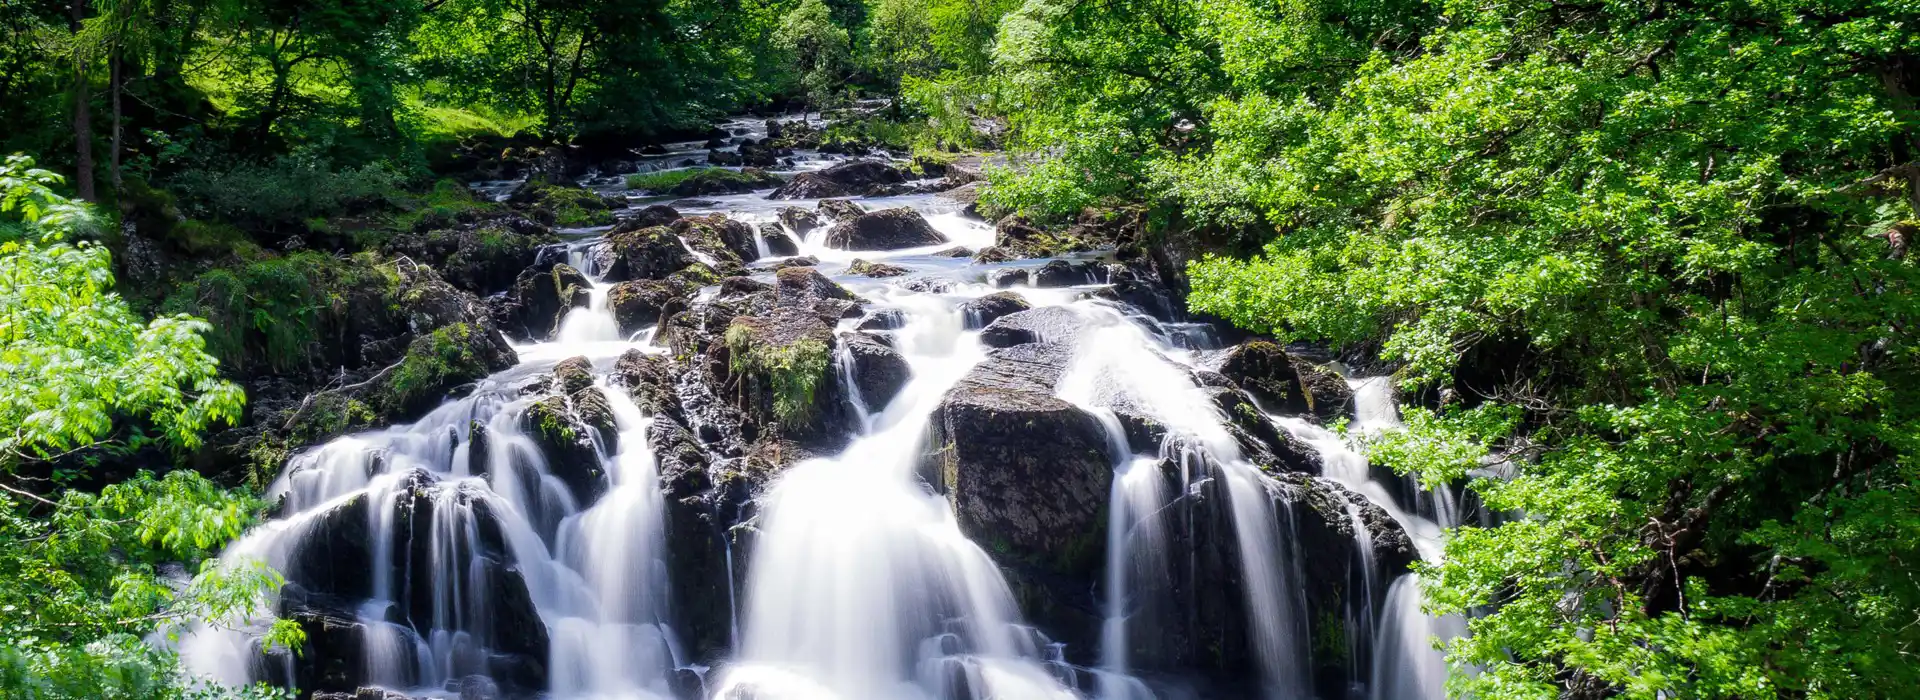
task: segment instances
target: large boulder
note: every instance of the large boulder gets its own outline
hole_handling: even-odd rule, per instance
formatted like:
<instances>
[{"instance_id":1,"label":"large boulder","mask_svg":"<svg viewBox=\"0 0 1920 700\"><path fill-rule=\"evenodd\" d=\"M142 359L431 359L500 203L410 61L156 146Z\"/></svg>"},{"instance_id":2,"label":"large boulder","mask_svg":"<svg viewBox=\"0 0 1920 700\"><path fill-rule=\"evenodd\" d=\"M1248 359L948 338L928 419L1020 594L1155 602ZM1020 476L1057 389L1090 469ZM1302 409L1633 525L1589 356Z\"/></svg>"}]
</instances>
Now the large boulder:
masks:
<instances>
[{"instance_id":1,"label":"large boulder","mask_svg":"<svg viewBox=\"0 0 1920 700\"><path fill-rule=\"evenodd\" d=\"M408 232L396 236L384 247L390 254L431 266L456 287L484 296L505 290L513 284L521 271L539 262L543 249L559 240L549 228L518 215L506 215L453 228Z\"/></svg>"},{"instance_id":2,"label":"large boulder","mask_svg":"<svg viewBox=\"0 0 1920 700\"><path fill-rule=\"evenodd\" d=\"M622 233L660 226L669 226L683 217L679 211L668 205L662 204L655 204L638 210L633 214L620 220L609 233Z\"/></svg>"},{"instance_id":3,"label":"large boulder","mask_svg":"<svg viewBox=\"0 0 1920 700\"><path fill-rule=\"evenodd\" d=\"M822 225L820 217L813 212L797 207L784 207L777 212L778 222L794 235L803 238L806 234Z\"/></svg>"},{"instance_id":4,"label":"large boulder","mask_svg":"<svg viewBox=\"0 0 1920 700\"><path fill-rule=\"evenodd\" d=\"M562 263L544 267L529 267L519 275L506 298L507 304L503 309L501 323L515 336L536 341L548 339L559 326L566 314L577 308L586 308L590 302L592 283L579 271L567 264Z\"/></svg>"},{"instance_id":5,"label":"large boulder","mask_svg":"<svg viewBox=\"0 0 1920 700\"><path fill-rule=\"evenodd\" d=\"M724 334L729 379L739 386L736 401L748 442L772 434L806 443L837 445L848 434L850 414L832 368L837 342L832 326L811 308L786 303L762 315L733 317Z\"/></svg>"},{"instance_id":6,"label":"large boulder","mask_svg":"<svg viewBox=\"0 0 1920 700\"><path fill-rule=\"evenodd\" d=\"M820 171L799 174L769 195L769 199L814 199L855 196L869 194L888 186L905 182L908 178L906 173L890 165L876 161L853 161L839 164Z\"/></svg>"},{"instance_id":7,"label":"large boulder","mask_svg":"<svg viewBox=\"0 0 1920 700\"><path fill-rule=\"evenodd\" d=\"M776 256L792 256L799 254L799 246L794 236L789 234L780 224L772 223L763 223L758 227L757 232L759 236L764 242L769 253Z\"/></svg>"},{"instance_id":8,"label":"large boulder","mask_svg":"<svg viewBox=\"0 0 1920 700\"><path fill-rule=\"evenodd\" d=\"M608 305L614 315L622 335L627 336L655 326L665 312L677 303L683 304L691 291L686 286L663 280L635 280L616 284L608 291Z\"/></svg>"},{"instance_id":9,"label":"large boulder","mask_svg":"<svg viewBox=\"0 0 1920 700\"><path fill-rule=\"evenodd\" d=\"M1290 415L1309 415L1328 420L1350 415L1353 393L1343 377L1308 360L1293 356L1277 344L1263 340L1252 340L1229 349L1208 363L1217 371L1253 396L1268 409Z\"/></svg>"},{"instance_id":10,"label":"large boulder","mask_svg":"<svg viewBox=\"0 0 1920 700\"><path fill-rule=\"evenodd\" d=\"M1085 325L1086 321L1070 308L1054 306L1021 311L1001 317L986 325L981 334L981 342L989 347L1004 348L1033 342L1067 342L1076 338Z\"/></svg>"},{"instance_id":11,"label":"large boulder","mask_svg":"<svg viewBox=\"0 0 1920 700\"><path fill-rule=\"evenodd\" d=\"M745 223L717 214L707 216L683 218L670 226L686 244L714 258L732 263L748 263L758 258L758 249L753 228Z\"/></svg>"},{"instance_id":12,"label":"large boulder","mask_svg":"<svg viewBox=\"0 0 1920 700\"><path fill-rule=\"evenodd\" d=\"M853 365L852 372L855 387L868 410L876 412L884 408L900 391L911 378L912 370L905 358L893 347L868 333L857 332L847 334L842 337Z\"/></svg>"},{"instance_id":13,"label":"large boulder","mask_svg":"<svg viewBox=\"0 0 1920 700\"><path fill-rule=\"evenodd\" d=\"M847 223L867 213L866 209L857 203L843 199L828 199L820 202L817 206L817 217L828 223Z\"/></svg>"},{"instance_id":14,"label":"large boulder","mask_svg":"<svg viewBox=\"0 0 1920 700\"><path fill-rule=\"evenodd\" d=\"M968 330L981 329L1003 317L1033 308L1022 296L1013 292L999 292L964 302L960 308L963 315L965 326Z\"/></svg>"},{"instance_id":15,"label":"large boulder","mask_svg":"<svg viewBox=\"0 0 1920 700\"><path fill-rule=\"evenodd\" d=\"M614 282L641 279L662 279L693 264L699 262L674 230L664 225L649 228L611 233L595 252L601 277L608 282Z\"/></svg>"},{"instance_id":16,"label":"large boulder","mask_svg":"<svg viewBox=\"0 0 1920 700\"><path fill-rule=\"evenodd\" d=\"M607 399L593 382L591 363L582 356L558 363L549 380L550 394L528 406L522 418L522 430L531 437L546 461L547 472L566 486L575 503L584 506L593 502L609 487L601 455L618 452L614 441L617 430Z\"/></svg>"},{"instance_id":17,"label":"large boulder","mask_svg":"<svg viewBox=\"0 0 1920 700\"><path fill-rule=\"evenodd\" d=\"M777 270L775 290L777 303L784 306L812 306L824 300L856 301L858 298L844 287L828 278L813 267L789 267Z\"/></svg>"},{"instance_id":18,"label":"large boulder","mask_svg":"<svg viewBox=\"0 0 1920 700\"><path fill-rule=\"evenodd\" d=\"M921 215L910 208L902 207L864 214L829 230L826 242L828 247L852 250L892 250L945 244L949 240L932 227Z\"/></svg>"}]
</instances>

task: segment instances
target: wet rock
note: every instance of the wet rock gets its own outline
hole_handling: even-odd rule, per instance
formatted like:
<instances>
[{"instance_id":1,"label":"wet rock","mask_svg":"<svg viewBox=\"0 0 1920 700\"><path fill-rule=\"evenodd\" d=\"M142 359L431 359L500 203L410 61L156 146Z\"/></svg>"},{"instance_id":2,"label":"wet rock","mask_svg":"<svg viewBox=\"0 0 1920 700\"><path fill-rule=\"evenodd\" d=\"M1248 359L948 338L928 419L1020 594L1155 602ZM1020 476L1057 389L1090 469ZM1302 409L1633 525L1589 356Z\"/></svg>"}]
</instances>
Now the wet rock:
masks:
<instances>
[{"instance_id":1,"label":"wet rock","mask_svg":"<svg viewBox=\"0 0 1920 700\"><path fill-rule=\"evenodd\" d=\"M1019 258L1006 249L996 246L989 246L978 251L972 260L977 264L994 264L1010 262Z\"/></svg>"},{"instance_id":2,"label":"wet rock","mask_svg":"<svg viewBox=\"0 0 1920 700\"><path fill-rule=\"evenodd\" d=\"M666 227L654 227L611 234L603 245L607 257L601 267L603 280L614 282L642 279L661 279L698 261L673 229Z\"/></svg>"},{"instance_id":3,"label":"wet rock","mask_svg":"<svg viewBox=\"0 0 1920 700\"><path fill-rule=\"evenodd\" d=\"M806 234L822 225L820 217L813 212L797 207L783 207L777 214L778 222L795 236L804 238Z\"/></svg>"},{"instance_id":4,"label":"wet rock","mask_svg":"<svg viewBox=\"0 0 1920 700\"><path fill-rule=\"evenodd\" d=\"M771 266L775 271L791 268L804 268L817 266L820 262L818 258L813 256L802 256L780 261Z\"/></svg>"},{"instance_id":5,"label":"wet rock","mask_svg":"<svg viewBox=\"0 0 1920 700\"><path fill-rule=\"evenodd\" d=\"M965 320L965 328L969 330L982 329L1003 317L1033 308L1022 296L1013 292L1000 292L964 302L960 308Z\"/></svg>"},{"instance_id":6,"label":"wet rock","mask_svg":"<svg viewBox=\"0 0 1920 700\"><path fill-rule=\"evenodd\" d=\"M1047 288L1068 287L1088 284L1095 281L1083 266L1078 266L1063 260L1051 260L1032 272L1032 283L1034 287Z\"/></svg>"},{"instance_id":7,"label":"wet rock","mask_svg":"<svg viewBox=\"0 0 1920 700\"><path fill-rule=\"evenodd\" d=\"M734 316L724 335L729 379L738 383L737 405L751 441L765 434L778 435L805 443L836 444L846 436L849 416L838 383L830 371L838 340L828 322L809 308L787 305L788 286L783 278L780 290L783 305L762 316ZM807 268L791 268L781 273L811 271Z\"/></svg>"},{"instance_id":8,"label":"wet rock","mask_svg":"<svg viewBox=\"0 0 1920 700\"><path fill-rule=\"evenodd\" d=\"M645 352L634 349L626 352L616 361L613 376L620 385L625 387L639 409L646 415L656 415L663 414L678 418L681 410L679 399L675 386L678 376L672 360L665 355Z\"/></svg>"},{"instance_id":9,"label":"wet rock","mask_svg":"<svg viewBox=\"0 0 1920 700\"><path fill-rule=\"evenodd\" d=\"M993 321L982 330L981 343L989 347L1004 348L1028 343L1043 342L1067 342L1073 340L1083 328L1085 323L1078 314L1066 307L1043 307L1009 314Z\"/></svg>"},{"instance_id":10,"label":"wet rock","mask_svg":"<svg viewBox=\"0 0 1920 700\"><path fill-rule=\"evenodd\" d=\"M665 204L656 204L640 209L632 215L621 220L608 234L622 233L660 226L668 226L682 218L681 213L673 207Z\"/></svg>"},{"instance_id":11,"label":"wet rock","mask_svg":"<svg viewBox=\"0 0 1920 700\"><path fill-rule=\"evenodd\" d=\"M1307 360L1290 355L1283 347L1266 340L1252 340L1230 349L1210 363L1211 367L1249 393L1271 410L1287 415L1310 415L1329 420L1348 415L1351 409L1352 392L1345 380L1335 373Z\"/></svg>"},{"instance_id":12,"label":"wet rock","mask_svg":"<svg viewBox=\"0 0 1920 700\"><path fill-rule=\"evenodd\" d=\"M626 337L655 326L665 310L676 302L683 302L690 292L683 287L663 280L637 280L615 284L608 292L608 305L616 320L621 334Z\"/></svg>"},{"instance_id":13,"label":"wet rock","mask_svg":"<svg viewBox=\"0 0 1920 700\"><path fill-rule=\"evenodd\" d=\"M731 635L731 605L724 533L731 513L723 513L713 497L714 484L709 474L709 459L690 430L671 418L656 420L648 433L660 468L665 510L667 572L673 592L676 630L696 660L715 661L725 654Z\"/></svg>"},{"instance_id":14,"label":"wet rock","mask_svg":"<svg viewBox=\"0 0 1920 700\"><path fill-rule=\"evenodd\" d=\"M1008 216L997 223L995 229L995 243L989 250L994 251L996 256L1010 259L1052 257L1074 252L1091 250L1094 246L1073 236L1071 232L1049 232L1021 216ZM981 255L985 256L988 251L983 251Z\"/></svg>"},{"instance_id":15,"label":"wet rock","mask_svg":"<svg viewBox=\"0 0 1920 700\"><path fill-rule=\"evenodd\" d=\"M984 548L1053 575L1091 579L1101 563L1104 546L1104 516L1115 456L1110 454L1104 429L1092 415L1054 396L1053 388L1071 354L1059 346L1035 345L993 352L944 396L932 417L933 450L923 473L946 495L963 530Z\"/></svg>"},{"instance_id":16,"label":"wet rock","mask_svg":"<svg viewBox=\"0 0 1920 700\"><path fill-rule=\"evenodd\" d=\"M887 164L876 161L852 161L839 164L817 172L801 173L769 195L769 199L814 199L865 195L885 186L906 182L908 178L904 172Z\"/></svg>"},{"instance_id":17,"label":"wet rock","mask_svg":"<svg viewBox=\"0 0 1920 700\"><path fill-rule=\"evenodd\" d=\"M523 217L509 216L455 228L404 233L397 236L386 245L387 252L433 267L451 284L479 295L486 295L509 289L521 271L537 262L542 248L559 241L551 230Z\"/></svg>"},{"instance_id":18,"label":"wet rock","mask_svg":"<svg viewBox=\"0 0 1920 700\"><path fill-rule=\"evenodd\" d=\"M912 376L912 370L905 358L889 345L867 333L850 333L842 337L851 358L854 382L863 402L869 411L877 412L883 409L899 392Z\"/></svg>"},{"instance_id":19,"label":"wet rock","mask_svg":"<svg viewBox=\"0 0 1920 700\"><path fill-rule=\"evenodd\" d=\"M842 199L830 199L819 202L816 215L826 223L839 223L843 224L854 220L867 213L867 209L856 203Z\"/></svg>"},{"instance_id":20,"label":"wet rock","mask_svg":"<svg viewBox=\"0 0 1920 700\"><path fill-rule=\"evenodd\" d=\"M1031 284L1031 272L1023 268L1014 268L996 270L988 274L989 284L996 288L1005 289L1017 286L1025 286Z\"/></svg>"},{"instance_id":21,"label":"wet rock","mask_svg":"<svg viewBox=\"0 0 1920 700\"><path fill-rule=\"evenodd\" d=\"M517 336L532 340L545 340L553 334L566 314L576 308L585 308L589 305L591 284L584 275L570 265L557 264L543 270L538 267L528 268L519 275L509 296L511 302L505 324Z\"/></svg>"},{"instance_id":22,"label":"wet rock","mask_svg":"<svg viewBox=\"0 0 1920 700\"><path fill-rule=\"evenodd\" d=\"M957 246L939 251L932 254L935 257L958 258L969 258L975 255L975 251L963 246Z\"/></svg>"},{"instance_id":23,"label":"wet rock","mask_svg":"<svg viewBox=\"0 0 1920 700\"><path fill-rule=\"evenodd\" d=\"M776 272L776 299L780 305L809 305L822 300L835 300L856 301L856 296L812 267L786 267Z\"/></svg>"},{"instance_id":24,"label":"wet rock","mask_svg":"<svg viewBox=\"0 0 1920 700\"><path fill-rule=\"evenodd\" d=\"M851 250L891 250L936 245L947 242L947 238L937 231L918 213L907 206L864 214L829 231L826 242L829 247Z\"/></svg>"},{"instance_id":25,"label":"wet rock","mask_svg":"<svg viewBox=\"0 0 1920 700\"><path fill-rule=\"evenodd\" d=\"M899 309L880 309L867 316L857 327L858 330L866 331L873 330L892 330L905 327L907 320L905 313Z\"/></svg>"},{"instance_id":26,"label":"wet rock","mask_svg":"<svg viewBox=\"0 0 1920 700\"><path fill-rule=\"evenodd\" d=\"M596 387L589 387L573 395L561 394L545 397L528 407L522 421L522 428L532 439L546 458L548 472L565 484L575 503L583 507L597 499L608 487L597 444L610 444L612 426L609 415L600 412L606 401Z\"/></svg>"},{"instance_id":27,"label":"wet rock","mask_svg":"<svg viewBox=\"0 0 1920 700\"><path fill-rule=\"evenodd\" d=\"M734 263L747 263L759 258L753 229L745 223L717 214L701 217L684 218L670 226L688 245L715 258Z\"/></svg>"},{"instance_id":28,"label":"wet rock","mask_svg":"<svg viewBox=\"0 0 1920 700\"><path fill-rule=\"evenodd\" d=\"M884 263L871 262L866 260L856 259L847 267L847 274L860 275L877 278L895 277L907 274L909 270L900 266Z\"/></svg>"},{"instance_id":29,"label":"wet rock","mask_svg":"<svg viewBox=\"0 0 1920 700\"><path fill-rule=\"evenodd\" d=\"M764 241L769 253L776 256L788 256L797 255L799 251L798 242L779 225L771 223L762 223L757 230L760 238Z\"/></svg>"}]
</instances>

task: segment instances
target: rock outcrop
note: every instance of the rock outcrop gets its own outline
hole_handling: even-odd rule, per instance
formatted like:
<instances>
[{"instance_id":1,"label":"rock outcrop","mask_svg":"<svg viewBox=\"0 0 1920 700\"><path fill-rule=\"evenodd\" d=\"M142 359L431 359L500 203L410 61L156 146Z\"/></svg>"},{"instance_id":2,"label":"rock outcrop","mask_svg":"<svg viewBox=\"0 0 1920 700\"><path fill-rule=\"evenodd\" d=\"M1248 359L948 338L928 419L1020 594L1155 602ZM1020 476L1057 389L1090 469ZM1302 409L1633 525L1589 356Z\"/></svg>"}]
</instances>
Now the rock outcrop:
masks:
<instances>
[{"instance_id":1,"label":"rock outcrop","mask_svg":"<svg viewBox=\"0 0 1920 700\"><path fill-rule=\"evenodd\" d=\"M826 240L827 247L851 250L892 250L945 244L949 240L937 231L918 213L910 208L901 207L862 214L829 230Z\"/></svg>"}]
</instances>

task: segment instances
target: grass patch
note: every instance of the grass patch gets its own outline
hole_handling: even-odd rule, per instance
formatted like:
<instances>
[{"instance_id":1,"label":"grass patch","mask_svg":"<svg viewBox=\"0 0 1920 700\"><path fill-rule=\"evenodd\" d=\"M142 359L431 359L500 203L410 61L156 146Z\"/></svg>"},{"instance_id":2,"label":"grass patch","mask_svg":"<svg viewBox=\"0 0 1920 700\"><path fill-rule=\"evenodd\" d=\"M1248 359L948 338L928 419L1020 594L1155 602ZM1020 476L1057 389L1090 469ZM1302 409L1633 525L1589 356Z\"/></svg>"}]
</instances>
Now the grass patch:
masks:
<instances>
[{"instance_id":1,"label":"grass patch","mask_svg":"<svg viewBox=\"0 0 1920 700\"><path fill-rule=\"evenodd\" d=\"M656 194L663 194L687 184L703 182L736 183L752 188L770 186L764 173L751 173L716 167L702 167L633 174L626 178L626 188Z\"/></svg>"}]
</instances>

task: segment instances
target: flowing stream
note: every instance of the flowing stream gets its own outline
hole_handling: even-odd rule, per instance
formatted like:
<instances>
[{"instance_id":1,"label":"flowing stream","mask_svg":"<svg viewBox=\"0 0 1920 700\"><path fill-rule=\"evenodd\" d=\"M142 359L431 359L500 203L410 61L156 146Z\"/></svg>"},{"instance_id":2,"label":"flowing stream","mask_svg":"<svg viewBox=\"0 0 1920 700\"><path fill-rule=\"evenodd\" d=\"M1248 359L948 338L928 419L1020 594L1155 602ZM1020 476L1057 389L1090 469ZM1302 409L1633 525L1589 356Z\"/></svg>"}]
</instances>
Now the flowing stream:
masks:
<instances>
[{"instance_id":1,"label":"flowing stream","mask_svg":"<svg viewBox=\"0 0 1920 700\"><path fill-rule=\"evenodd\" d=\"M887 333L913 374L886 405L865 405L854 390L857 432L838 454L801 461L782 472L759 499L753 548L739 567L728 544L724 588L734 615L729 658L711 668L694 662L676 635L666 507L647 414L609 376L615 358L632 349L658 353L650 331L623 338L586 251L591 233L569 244L569 259L594 281L588 306L568 313L552 341L517 346L521 362L412 424L339 438L294 457L272 488L283 514L228 548L229 563L258 559L291 575L366 578L350 621L365 628L364 657L347 664L362 682L419 697L479 697L461 679L503 673L498 649L512 649L529 623L546 627L545 691L551 698L714 698L722 700L1135 700L1210 697L1166 680L1154 638L1202 602L1181 577L1200 566L1190 541L1209 508L1221 508L1236 574L1253 695L1272 700L1316 698L1297 512L1281 494L1290 487L1251 460L1198 371L1215 347L1204 330L1151 319L1120 305L1085 297L1092 288L1017 289L1032 306L1062 308L1079 322L1055 395L1099 420L1114 458L1101 575L1095 584L1098 648L1074 653L1028 623L997 557L965 535L948 500L921 480L930 417L944 396L989 354L962 305L998 290L984 282L987 266L931 254L950 245L991 246L993 229L962 217L953 202L919 195L856 200L868 209L913 206L952 244L887 252L827 249L822 228L799 239L800 252L877 309L895 311L905 322ZM1349 506L1363 598L1349 614L1350 644L1370 645L1371 667L1352 670L1371 699L1440 698L1446 668L1427 640L1463 634L1463 623L1421 614L1417 579L1402 574L1381 591L1368 528ZM589 358L614 429L591 436L604 487L589 494L555 474L528 431L526 383L575 355ZM1401 505L1342 438L1301 417L1272 417L1274 423L1318 452L1327 476L1388 511L1425 558L1438 557L1440 530L1458 522L1451 502ZM256 623L193 630L180 647L191 669L224 682L293 681L293 658L259 653ZM757 225L804 201L767 201L761 192L682 203L684 215L721 213ZM1354 380L1357 430L1392 430L1398 418L1384 380ZM369 572L319 572L307 561L315 547L364 547ZM854 258L885 261L911 270L905 278L873 279L840 274ZM538 620L492 620L488 602L521 594L530 599ZM679 167L706 149L678 143L645 167ZM1154 441L1143 445L1125 422L1143 417L1159 427ZM852 385L851 357L842 352L830 379ZM1047 261L1028 260L991 267L1035 267ZM799 167L818 168L828 161L809 155Z\"/></svg>"}]
</instances>

